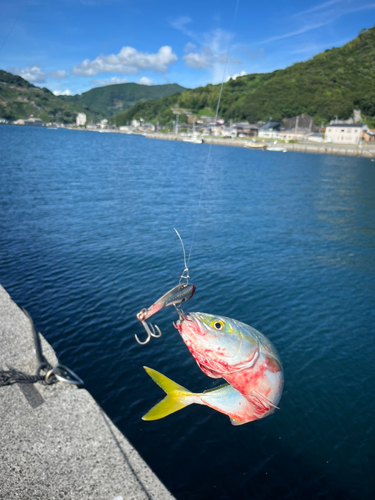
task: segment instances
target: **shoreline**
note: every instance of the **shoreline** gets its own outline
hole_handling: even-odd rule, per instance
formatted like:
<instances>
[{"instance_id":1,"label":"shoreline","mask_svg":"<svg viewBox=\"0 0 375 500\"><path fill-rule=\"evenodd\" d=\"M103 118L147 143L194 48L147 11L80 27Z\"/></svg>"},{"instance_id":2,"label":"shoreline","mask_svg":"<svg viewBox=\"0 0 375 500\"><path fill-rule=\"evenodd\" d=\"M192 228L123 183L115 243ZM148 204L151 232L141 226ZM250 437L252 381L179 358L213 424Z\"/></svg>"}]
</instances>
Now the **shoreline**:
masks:
<instances>
[{"instance_id":1,"label":"shoreline","mask_svg":"<svg viewBox=\"0 0 375 500\"><path fill-rule=\"evenodd\" d=\"M375 158L375 145L366 145L361 147L354 145L347 144L343 145L330 143L320 143L304 142L302 143L279 143L277 144L269 143L269 146L281 147L289 152L297 152L319 154L336 155L351 156L367 158ZM245 141L232 139L211 138L202 138L204 144L210 144L223 146L242 147L251 150L252 148L247 147ZM153 139L177 141L183 142L183 138L174 134L154 133L147 133L143 135L149 139ZM255 150L259 150L261 148L253 148Z\"/></svg>"},{"instance_id":2,"label":"shoreline","mask_svg":"<svg viewBox=\"0 0 375 500\"><path fill-rule=\"evenodd\" d=\"M296 152L316 154L336 155L358 157L375 159L375 144L365 144L361 146L347 144L323 143L304 142L290 143L280 143L274 144L271 141L267 146L264 142L264 151L268 146L281 148L289 152ZM184 142L184 137L169 133L151 132L134 132L130 134L119 130L105 129L90 129L67 126L65 130L96 132L99 133L114 133L126 135L141 135L148 139L154 139ZM210 144L222 146L238 147L242 147L247 149L262 150L262 148L250 148L245 145L250 141L243 139L232 139L209 137L202 138L204 144ZM277 151L268 151L272 153Z\"/></svg>"}]
</instances>

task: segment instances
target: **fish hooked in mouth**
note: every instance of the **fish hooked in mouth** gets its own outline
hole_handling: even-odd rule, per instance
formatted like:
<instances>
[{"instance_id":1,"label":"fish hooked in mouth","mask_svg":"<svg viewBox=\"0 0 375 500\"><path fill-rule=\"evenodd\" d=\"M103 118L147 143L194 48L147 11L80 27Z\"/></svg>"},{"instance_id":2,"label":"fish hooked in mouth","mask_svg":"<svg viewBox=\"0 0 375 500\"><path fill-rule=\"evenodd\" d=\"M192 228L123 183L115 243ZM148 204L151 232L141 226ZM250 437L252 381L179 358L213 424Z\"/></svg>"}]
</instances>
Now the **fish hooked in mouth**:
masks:
<instances>
[{"instance_id":1,"label":"fish hooked in mouth","mask_svg":"<svg viewBox=\"0 0 375 500\"><path fill-rule=\"evenodd\" d=\"M179 332L183 338L189 337L193 337L205 335L207 331L203 324L200 322L198 317L195 317L200 313L185 313L179 310L179 319L176 323L172 323Z\"/></svg>"}]
</instances>

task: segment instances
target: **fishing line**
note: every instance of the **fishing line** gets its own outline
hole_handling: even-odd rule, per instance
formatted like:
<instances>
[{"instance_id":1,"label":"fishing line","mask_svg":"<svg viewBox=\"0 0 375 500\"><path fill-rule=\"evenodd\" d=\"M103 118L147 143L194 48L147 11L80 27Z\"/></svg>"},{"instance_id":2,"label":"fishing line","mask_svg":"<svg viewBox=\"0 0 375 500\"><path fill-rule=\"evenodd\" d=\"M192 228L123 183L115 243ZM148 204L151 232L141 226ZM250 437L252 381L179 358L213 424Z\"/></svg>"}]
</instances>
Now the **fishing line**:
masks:
<instances>
[{"instance_id":1,"label":"fishing line","mask_svg":"<svg viewBox=\"0 0 375 500\"><path fill-rule=\"evenodd\" d=\"M190 247L187 265L185 260L185 265L186 269L189 264L194 243L195 239L195 234L199 223L200 217L201 206L203 194L203 190L206 183L208 168L211 158L212 141L211 140L207 157L204 168L204 176L203 180L201 184L200 194L195 224L194 225L192 241ZM224 82L229 56L231 46L232 42L232 36L229 40L226 56L223 73L216 110L215 117L215 125L217 122L218 116L222 94ZM232 26L232 32L233 32L237 16L239 4L239 0L237 0L233 21Z\"/></svg>"},{"instance_id":2,"label":"fishing line","mask_svg":"<svg viewBox=\"0 0 375 500\"><path fill-rule=\"evenodd\" d=\"M28 0L25 0L25 1L15 21L7 35L5 39L0 47L0 51L1 51L7 40L14 28L18 20L26 5Z\"/></svg>"},{"instance_id":3,"label":"fishing line","mask_svg":"<svg viewBox=\"0 0 375 500\"><path fill-rule=\"evenodd\" d=\"M185 248L181 237L178 231L174 228L175 231L180 240L182 247L183 251L184 261L185 271L187 268L187 264L186 259Z\"/></svg>"}]
</instances>

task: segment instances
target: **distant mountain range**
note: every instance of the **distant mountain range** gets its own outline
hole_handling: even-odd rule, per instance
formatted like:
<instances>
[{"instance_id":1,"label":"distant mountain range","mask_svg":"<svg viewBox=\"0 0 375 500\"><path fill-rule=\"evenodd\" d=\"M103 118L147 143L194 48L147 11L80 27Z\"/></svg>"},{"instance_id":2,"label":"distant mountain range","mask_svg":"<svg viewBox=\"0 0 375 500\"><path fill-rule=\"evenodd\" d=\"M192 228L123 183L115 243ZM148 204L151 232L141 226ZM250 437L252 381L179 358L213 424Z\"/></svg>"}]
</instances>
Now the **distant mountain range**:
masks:
<instances>
[{"instance_id":1,"label":"distant mountain range","mask_svg":"<svg viewBox=\"0 0 375 500\"><path fill-rule=\"evenodd\" d=\"M342 47L324 51L306 62L297 63L283 70L277 70L271 73L250 74L230 80L224 84L220 108L220 116L227 120L267 121L271 116L274 121L303 114L313 116L316 124L325 123L334 118L347 119L352 115L354 108L359 109L368 125L375 129L375 27L361 31L357 37ZM36 87L22 78L0 70L0 117L12 120L19 118L38 117L46 121L57 121L65 123L74 123L78 112L86 113L88 120L97 121L102 118L109 118L118 125L125 125L135 118L142 118L148 121L163 124L173 123L174 115L171 108L178 107L198 115L212 115L217 107L220 85L209 85L189 90L176 84L148 86L128 83L95 88L80 95L55 97L48 89ZM180 122L186 121L185 115L181 115Z\"/></svg>"},{"instance_id":2,"label":"distant mountain range","mask_svg":"<svg viewBox=\"0 0 375 500\"><path fill-rule=\"evenodd\" d=\"M74 103L84 105L108 118L128 109L138 102L143 102L149 100L157 100L178 93L184 93L187 89L177 84L154 85L150 86L133 83L124 83L94 88L80 95L68 96L62 96L64 100Z\"/></svg>"},{"instance_id":3,"label":"distant mountain range","mask_svg":"<svg viewBox=\"0 0 375 500\"><path fill-rule=\"evenodd\" d=\"M250 74L230 80L224 84L219 115L227 120L267 121L271 117L278 120L303 114L313 116L316 124L326 123L337 116L342 119L348 119L353 113L353 109L358 108L369 125L375 128L375 27L361 31L359 36L342 47L324 51L306 62L297 63L283 70L260 74ZM158 122L162 124L171 123L174 117L170 107L179 107L198 115L213 113L217 107L220 85L208 85L200 88L188 90L182 94L153 101L138 103L129 110L114 117L112 121L118 125L123 125L135 118L143 118L147 121Z\"/></svg>"},{"instance_id":4,"label":"distant mountain range","mask_svg":"<svg viewBox=\"0 0 375 500\"><path fill-rule=\"evenodd\" d=\"M46 88L40 88L31 84L19 76L0 70L0 119L14 120L22 118L28 118L32 116L36 118L40 118L47 123L53 121L69 124L70 123L75 123L77 113L82 112L86 113L89 120L97 121L102 117L99 113L79 104L67 102L56 96Z\"/></svg>"},{"instance_id":5,"label":"distant mountain range","mask_svg":"<svg viewBox=\"0 0 375 500\"><path fill-rule=\"evenodd\" d=\"M14 120L28 117L40 118L45 122L58 122L68 124L75 123L78 112L86 113L88 121L96 122L104 118L108 118L121 111L129 108L139 101L150 99L154 100L180 92L184 92L186 89L176 84L170 84L150 86L128 83L95 88L81 95L69 96L56 96L48 89L35 86L19 76L0 70L0 119Z\"/></svg>"}]
</instances>

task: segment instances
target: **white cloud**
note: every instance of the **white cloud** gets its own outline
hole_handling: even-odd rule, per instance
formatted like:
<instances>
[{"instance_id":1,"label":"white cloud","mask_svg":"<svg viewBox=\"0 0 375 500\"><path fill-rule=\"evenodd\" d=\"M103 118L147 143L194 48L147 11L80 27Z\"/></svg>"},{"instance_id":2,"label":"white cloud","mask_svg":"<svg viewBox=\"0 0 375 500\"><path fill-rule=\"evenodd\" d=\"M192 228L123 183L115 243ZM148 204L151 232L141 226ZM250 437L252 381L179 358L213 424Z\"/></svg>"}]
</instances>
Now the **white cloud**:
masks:
<instances>
[{"instance_id":1,"label":"white cloud","mask_svg":"<svg viewBox=\"0 0 375 500\"><path fill-rule=\"evenodd\" d=\"M171 22L172 27L180 31L192 39L194 43L189 42L185 45L184 49L187 54L182 57L186 65L192 68L200 70L210 69L213 84L223 80L226 66L243 63L236 57L228 55L238 53L240 46L232 43L235 34L221 29L211 30L204 33L197 33L189 29L192 22L191 18L187 16L183 16Z\"/></svg>"},{"instance_id":2,"label":"white cloud","mask_svg":"<svg viewBox=\"0 0 375 500\"><path fill-rule=\"evenodd\" d=\"M182 57L182 59L184 59L187 66L197 69L205 69L212 66L212 63L208 57L203 53L191 53Z\"/></svg>"},{"instance_id":3,"label":"white cloud","mask_svg":"<svg viewBox=\"0 0 375 500\"><path fill-rule=\"evenodd\" d=\"M296 15L303 15L308 14L322 10L326 9L325 8L338 3L341 3L341 0L328 0L328 1L314 6L311 8L302 12L297 13Z\"/></svg>"},{"instance_id":4,"label":"white cloud","mask_svg":"<svg viewBox=\"0 0 375 500\"><path fill-rule=\"evenodd\" d=\"M194 39L197 39L198 37L193 31L189 30L186 26L192 22L191 18L188 16L183 16L171 21L171 23L172 27L182 32L186 35Z\"/></svg>"},{"instance_id":5,"label":"white cloud","mask_svg":"<svg viewBox=\"0 0 375 500\"><path fill-rule=\"evenodd\" d=\"M205 46L200 53L191 53L186 55L181 59L184 59L187 66L197 69L205 69L211 67L215 64L219 63L220 64L241 64L241 61L239 59L230 57L230 56L224 53L220 52L218 48L214 51L209 46Z\"/></svg>"},{"instance_id":6,"label":"white cloud","mask_svg":"<svg viewBox=\"0 0 375 500\"><path fill-rule=\"evenodd\" d=\"M329 21L305 26L294 31L281 35L274 36L257 43L267 43L279 40L286 38L292 37L297 35L302 34L308 31L316 29L326 25L331 24L332 20L329 20Z\"/></svg>"},{"instance_id":7,"label":"white cloud","mask_svg":"<svg viewBox=\"0 0 375 500\"><path fill-rule=\"evenodd\" d=\"M7 68L7 70L13 74L18 75L28 81L32 83L44 83L46 80L46 74L41 68L38 64L34 64L23 69L17 67L13 68Z\"/></svg>"},{"instance_id":8,"label":"white cloud","mask_svg":"<svg viewBox=\"0 0 375 500\"><path fill-rule=\"evenodd\" d=\"M144 85L150 86L154 85L153 79L152 81L150 78L146 77L142 77L141 79L140 77L139 84Z\"/></svg>"},{"instance_id":9,"label":"white cloud","mask_svg":"<svg viewBox=\"0 0 375 500\"><path fill-rule=\"evenodd\" d=\"M342 17L349 14L356 12L375 9L375 3L369 3L359 2L356 0L329 0L312 7L307 10L295 13L292 17L299 22L294 26L298 29L291 30L284 34L273 36L257 43L257 44L273 42L284 39L304 34L309 31L317 29L332 24ZM308 24L304 24L306 19L308 19Z\"/></svg>"},{"instance_id":10,"label":"white cloud","mask_svg":"<svg viewBox=\"0 0 375 500\"><path fill-rule=\"evenodd\" d=\"M185 45L184 50L185 53L191 52L196 49L196 45L190 42L189 42Z\"/></svg>"},{"instance_id":11,"label":"white cloud","mask_svg":"<svg viewBox=\"0 0 375 500\"><path fill-rule=\"evenodd\" d=\"M55 79L62 79L67 78L69 77L68 73L64 70L59 70L55 71L51 71L49 74L49 76Z\"/></svg>"},{"instance_id":12,"label":"white cloud","mask_svg":"<svg viewBox=\"0 0 375 500\"><path fill-rule=\"evenodd\" d=\"M195 69L201 69L213 68L214 73L220 72L219 66L224 64L241 64L240 59L229 56L228 49L234 36L230 33L220 29L213 30L199 35L187 29L186 25L192 22L189 17L183 17L176 20L171 23L174 28L179 30L190 37L200 45L200 49L196 51L197 46L189 41L185 46L184 50L187 54L182 57L186 65Z\"/></svg>"},{"instance_id":13,"label":"white cloud","mask_svg":"<svg viewBox=\"0 0 375 500\"><path fill-rule=\"evenodd\" d=\"M233 76L227 76L226 82L227 81L231 80L229 79L236 80L237 77L244 76L246 75L246 72L245 71L241 71L241 73L232 75Z\"/></svg>"},{"instance_id":14,"label":"white cloud","mask_svg":"<svg viewBox=\"0 0 375 500\"><path fill-rule=\"evenodd\" d=\"M53 94L56 96L68 96L72 95L71 91L67 89L68 90L62 91L57 90L53 91Z\"/></svg>"},{"instance_id":15,"label":"white cloud","mask_svg":"<svg viewBox=\"0 0 375 500\"><path fill-rule=\"evenodd\" d=\"M149 70L160 73L166 72L169 66L177 61L177 56L172 52L172 48L168 46L162 46L156 54L149 54L138 51L131 47L123 47L119 54L106 56L101 55L92 61L86 59L80 64L73 67L72 72L78 76L94 76L100 73L115 72L125 74L136 74L141 70Z\"/></svg>"},{"instance_id":16,"label":"white cloud","mask_svg":"<svg viewBox=\"0 0 375 500\"><path fill-rule=\"evenodd\" d=\"M91 83L98 86L104 86L116 84L126 83L129 81L125 78L115 76L107 80L103 80L97 79L99 80L93 80Z\"/></svg>"},{"instance_id":17,"label":"white cloud","mask_svg":"<svg viewBox=\"0 0 375 500\"><path fill-rule=\"evenodd\" d=\"M333 22L345 15L356 12L366 10L373 10L375 7L375 3L369 3L359 2L351 0L344 1L340 0L329 0L325 2L317 5L305 11L299 12L294 15L299 17L303 16L307 14L315 14L326 19L331 19L331 22ZM337 4L338 6L332 7Z\"/></svg>"}]
</instances>

